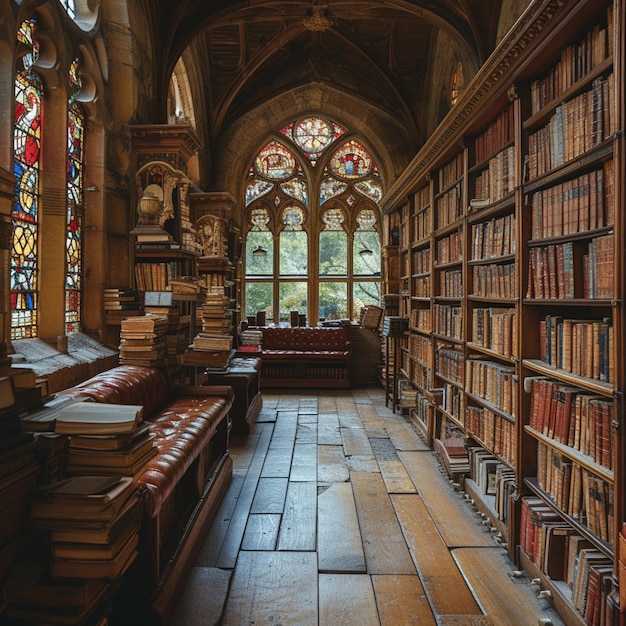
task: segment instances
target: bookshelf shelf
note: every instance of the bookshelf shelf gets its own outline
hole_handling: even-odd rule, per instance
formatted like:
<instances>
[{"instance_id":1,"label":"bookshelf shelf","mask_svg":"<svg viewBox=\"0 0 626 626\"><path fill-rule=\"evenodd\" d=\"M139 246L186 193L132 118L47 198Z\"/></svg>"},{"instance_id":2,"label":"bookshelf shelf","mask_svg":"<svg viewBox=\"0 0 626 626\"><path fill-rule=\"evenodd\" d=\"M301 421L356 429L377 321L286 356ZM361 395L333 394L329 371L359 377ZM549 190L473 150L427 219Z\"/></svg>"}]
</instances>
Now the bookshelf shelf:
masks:
<instances>
[{"instance_id":1,"label":"bookshelf shelf","mask_svg":"<svg viewBox=\"0 0 626 626\"><path fill-rule=\"evenodd\" d=\"M591 393L611 397L615 396L617 391L611 383L605 383L601 381L586 377L573 374L572 373L552 366L542 361L534 359L524 359L523 364L527 369L562 382L573 385Z\"/></svg>"},{"instance_id":2,"label":"bookshelf shelf","mask_svg":"<svg viewBox=\"0 0 626 626\"><path fill-rule=\"evenodd\" d=\"M595 462L593 458L555 440L549 437L527 425L523 428L533 437L544 444L558 451L589 471L606 481L612 483L614 482L614 472L607 468Z\"/></svg>"},{"instance_id":3,"label":"bookshelf shelf","mask_svg":"<svg viewBox=\"0 0 626 626\"><path fill-rule=\"evenodd\" d=\"M614 555L613 546L606 542L601 540L597 536L590 532L588 528L573 518L564 513L554 502L550 495L540 488L535 478L526 478L524 482L534 494L540 498L570 525L589 540L596 548L604 553L608 557L612 559Z\"/></svg>"}]
</instances>

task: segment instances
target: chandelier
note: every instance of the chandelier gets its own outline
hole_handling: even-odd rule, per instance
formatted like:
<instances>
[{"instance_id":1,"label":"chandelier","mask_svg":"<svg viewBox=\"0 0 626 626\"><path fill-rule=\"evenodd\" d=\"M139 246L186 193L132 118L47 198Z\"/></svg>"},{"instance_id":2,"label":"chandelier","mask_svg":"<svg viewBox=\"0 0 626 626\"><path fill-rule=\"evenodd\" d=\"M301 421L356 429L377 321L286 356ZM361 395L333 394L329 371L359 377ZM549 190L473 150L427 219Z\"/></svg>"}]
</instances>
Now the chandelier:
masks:
<instances>
[{"instance_id":1,"label":"chandelier","mask_svg":"<svg viewBox=\"0 0 626 626\"><path fill-rule=\"evenodd\" d=\"M306 29L315 32L322 32L327 30L332 26L334 22L328 15L328 4L319 0L312 0L312 8L307 12L307 16L303 18L303 24Z\"/></svg>"}]
</instances>

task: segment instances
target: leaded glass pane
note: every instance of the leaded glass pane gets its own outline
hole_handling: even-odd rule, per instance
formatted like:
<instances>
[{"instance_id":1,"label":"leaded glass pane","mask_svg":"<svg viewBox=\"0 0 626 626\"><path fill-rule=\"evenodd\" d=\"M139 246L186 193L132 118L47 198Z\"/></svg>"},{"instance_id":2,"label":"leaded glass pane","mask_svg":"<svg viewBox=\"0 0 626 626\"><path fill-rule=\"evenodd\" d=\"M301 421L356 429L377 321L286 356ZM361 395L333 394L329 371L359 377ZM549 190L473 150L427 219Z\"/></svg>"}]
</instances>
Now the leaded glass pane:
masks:
<instances>
[{"instance_id":1,"label":"leaded glass pane","mask_svg":"<svg viewBox=\"0 0 626 626\"><path fill-rule=\"evenodd\" d=\"M293 132L293 141L308 155L318 155L333 141L333 128L329 122L319 117L311 117L299 121L294 125Z\"/></svg>"},{"instance_id":2,"label":"leaded glass pane","mask_svg":"<svg viewBox=\"0 0 626 626\"><path fill-rule=\"evenodd\" d=\"M319 284L319 303L318 314L321 320L342 319L347 319L347 293L348 285L344 280L343 282L323 282Z\"/></svg>"},{"instance_id":3,"label":"leaded glass pane","mask_svg":"<svg viewBox=\"0 0 626 626\"><path fill-rule=\"evenodd\" d=\"M60 0L61 4L67 13L72 19L76 19L76 9L74 0Z\"/></svg>"},{"instance_id":4,"label":"leaded glass pane","mask_svg":"<svg viewBox=\"0 0 626 626\"><path fill-rule=\"evenodd\" d=\"M257 207L251 211L250 217L250 221L252 225L251 230L254 231L267 231L270 220L269 212L266 208L262 207Z\"/></svg>"},{"instance_id":5,"label":"leaded glass pane","mask_svg":"<svg viewBox=\"0 0 626 626\"><path fill-rule=\"evenodd\" d=\"M308 239L307 234L304 230L295 231L283 230L280 235L279 271L281 276L306 276L308 272Z\"/></svg>"},{"instance_id":6,"label":"leaded glass pane","mask_svg":"<svg viewBox=\"0 0 626 626\"><path fill-rule=\"evenodd\" d=\"M307 194L306 183L300 178L294 178L286 182L281 183L280 186L281 190L286 194L299 201L306 206L307 204Z\"/></svg>"},{"instance_id":7,"label":"leaded glass pane","mask_svg":"<svg viewBox=\"0 0 626 626\"><path fill-rule=\"evenodd\" d=\"M25 71L17 73L15 83L14 167L14 173L16 181L14 202L12 210L13 236L10 283L12 292L11 297L12 312L11 333L12 339L37 336L37 281L38 211L40 168L40 157L42 114L42 87L40 79L35 74Z\"/></svg>"},{"instance_id":8,"label":"leaded glass pane","mask_svg":"<svg viewBox=\"0 0 626 626\"><path fill-rule=\"evenodd\" d=\"M302 225L304 221L304 214L301 208L297 207L289 207L284 210L283 217L284 231L297 231L302 229Z\"/></svg>"},{"instance_id":9,"label":"leaded glass pane","mask_svg":"<svg viewBox=\"0 0 626 626\"><path fill-rule=\"evenodd\" d=\"M372 200L378 204L381 200L383 194L382 187L378 182L373 179L368 179L364 181L359 181L354 184L354 188L359 192Z\"/></svg>"},{"instance_id":10,"label":"leaded glass pane","mask_svg":"<svg viewBox=\"0 0 626 626\"><path fill-rule=\"evenodd\" d=\"M351 180L367 176L370 172L372 165L372 160L368 152L355 140L350 140L335 152L332 157L330 163L331 171L340 178Z\"/></svg>"},{"instance_id":11,"label":"leaded glass pane","mask_svg":"<svg viewBox=\"0 0 626 626\"><path fill-rule=\"evenodd\" d=\"M39 57L39 44L34 38L37 25L37 21L34 19L25 20L20 26L17 33L17 39L19 43L28 46L29 50L22 58L23 66L27 71L36 63Z\"/></svg>"},{"instance_id":12,"label":"leaded glass pane","mask_svg":"<svg viewBox=\"0 0 626 626\"><path fill-rule=\"evenodd\" d=\"M247 236L245 258L246 276L273 276L273 261L274 255L273 236L271 232L267 230L265 231L250 231Z\"/></svg>"},{"instance_id":13,"label":"leaded glass pane","mask_svg":"<svg viewBox=\"0 0 626 626\"><path fill-rule=\"evenodd\" d=\"M338 208L331 208L324 211L322 218L325 230L342 230L342 225L345 220L344 214L342 210Z\"/></svg>"},{"instance_id":14,"label":"leaded glass pane","mask_svg":"<svg viewBox=\"0 0 626 626\"><path fill-rule=\"evenodd\" d=\"M297 311L304 314L307 312L308 302L308 286L306 281L299 282L281 282L279 286L279 321L284 322L290 320L290 311Z\"/></svg>"},{"instance_id":15,"label":"leaded glass pane","mask_svg":"<svg viewBox=\"0 0 626 626\"><path fill-rule=\"evenodd\" d=\"M67 216L66 259L65 314L66 333L76 332L80 331L81 307L82 238L81 209L83 202L83 161L84 139L84 118L78 105L72 104L68 112Z\"/></svg>"},{"instance_id":16,"label":"leaded glass pane","mask_svg":"<svg viewBox=\"0 0 626 626\"><path fill-rule=\"evenodd\" d=\"M322 206L326 201L343 193L347 190L348 186L345 182L337 180L338 179L328 176L321 182L319 192L319 202Z\"/></svg>"},{"instance_id":17,"label":"leaded glass pane","mask_svg":"<svg viewBox=\"0 0 626 626\"><path fill-rule=\"evenodd\" d=\"M320 250L319 251L319 272L320 276L347 276L347 268L348 246L346 233L342 230L324 230L319 235Z\"/></svg>"},{"instance_id":18,"label":"leaded glass pane","mask_svg":"<svg viewBox=\"0 0 626 626\"><path fill-rule=\"evenodd\" d=\"M271 179L284 179L289 177L295 173L297 163L294 155L284 146L276 141L271 141L259 154L255 160L255 168L258 174Z\"/></svg>"},{"instance_id":19,"label":"leaded glass pane","mask_svg":"<svg viewBox=\"0 0 626 626\"><path fill-rule=\"evenodd\" d=\"M247 207L250 203L266 194L274 188L274 184L270 182L257 179L255 179L246 184L245 201Z\"/></svg>"},{"instance_id":20,"label":"leaded glass pane","mask_svg":"<svg viewBox=\"0 0 626 626\"><path fill-rule=\"evenodd\" d=\"M273 309L272 305L273 299L273 285L272 281L250 281L245 283L245 312L246 316L255 316L258 311L264 311L266 314L266 321L269 322L273 320Z\"/></svg>"}]
</instances>

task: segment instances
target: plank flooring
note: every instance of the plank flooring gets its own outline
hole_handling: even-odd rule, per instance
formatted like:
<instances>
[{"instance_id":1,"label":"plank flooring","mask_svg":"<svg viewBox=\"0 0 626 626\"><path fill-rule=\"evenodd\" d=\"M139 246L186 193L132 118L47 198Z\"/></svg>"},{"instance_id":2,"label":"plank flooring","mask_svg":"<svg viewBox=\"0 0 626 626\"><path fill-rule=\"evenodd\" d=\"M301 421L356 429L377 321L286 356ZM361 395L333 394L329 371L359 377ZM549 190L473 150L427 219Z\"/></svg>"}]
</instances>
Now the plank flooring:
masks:
<instances>
[{"instance_id":1,"label":"plank flooring","mask_svg":"<svg viewBox=\"0 0 626 626\"><path fill-rule=\"evenodd\" d=\"M347 390L264 391L262 410L249 436L231 440L234 471L232 482L187 579L171 622L173 626L249 625L296 626L394 626L407 625L432 626L526 626L550 619L553 626L564 624L547 600L537 598L537 590L526 576L513 576L514 566L476 511L450 484L433 455L404 416L395 414L385 406L384 390L376 387Z\"/></svg>"}]
</instances>

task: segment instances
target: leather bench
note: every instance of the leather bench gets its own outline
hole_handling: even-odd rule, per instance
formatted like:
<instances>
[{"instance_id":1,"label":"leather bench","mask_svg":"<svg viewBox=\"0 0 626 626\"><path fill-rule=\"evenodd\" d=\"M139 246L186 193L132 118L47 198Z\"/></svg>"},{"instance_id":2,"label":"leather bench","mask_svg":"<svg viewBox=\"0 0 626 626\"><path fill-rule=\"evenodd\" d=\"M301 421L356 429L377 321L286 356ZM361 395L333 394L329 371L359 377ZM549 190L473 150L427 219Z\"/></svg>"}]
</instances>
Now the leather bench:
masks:
<instances>
[{"instance_id":1,"label":"leather bench","mask_svg":"<svg viewBox=\"0 0 626 626\"><path fill-rule=\"evenodd\" d=\"M156 439L157 453L137 479L137 485L144 493L144 518L140 531L140 555L125 577L133 581L133 593L146 596L154 609L162 615L167 615L198 547L215 514L232 476L232 460L228 453L230 422L229 414L234 398L233 388L227 385L171 388L163 372L158 368L123 365L101 373L62 393L86 396L97 402L115 404L140 404L144 406L144 417Z\"/></svg>"},{"instance_id":2,"label":"leather bench","mask_svg":"<svg viewBox=\"0 0 626 626\"><path fill-rule=\"evenodd\" d=\"M280 387L284 386L350 388L350 345L347 328L343 326L337 327L262 327L263 336L261 344L262 374L262 387Z\"/></svg>"}]
</instances>

